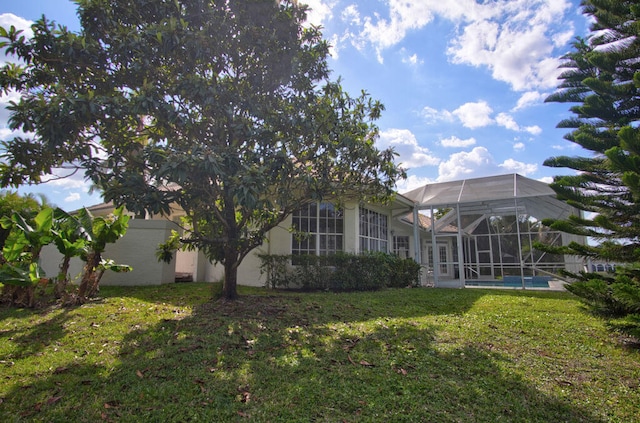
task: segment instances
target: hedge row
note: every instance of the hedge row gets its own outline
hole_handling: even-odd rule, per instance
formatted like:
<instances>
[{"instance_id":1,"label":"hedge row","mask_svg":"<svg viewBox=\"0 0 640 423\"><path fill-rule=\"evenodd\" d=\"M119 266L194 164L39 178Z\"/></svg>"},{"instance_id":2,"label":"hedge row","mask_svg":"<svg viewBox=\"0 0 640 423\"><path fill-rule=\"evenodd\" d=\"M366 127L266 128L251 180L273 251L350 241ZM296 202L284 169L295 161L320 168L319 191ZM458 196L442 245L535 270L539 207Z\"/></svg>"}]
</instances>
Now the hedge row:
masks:
<instances>
[{"instance_id":1,"label":"hedge row","mask_svg":"<svg viewBox=\"0 0 640 423\"><path fill-rule=\"evenodd\" d=\"M342 253L328 256L304 255L260 255L261 263L260 272L267 275L266 286L273 288L292 288L305 290L356 291L365 291L376 290L386 287L400 287L417 286L420 282L420 265L413 260L400 258L394 255L382 253L370 253L361 255Z\"/></svg>"}]
</instances>

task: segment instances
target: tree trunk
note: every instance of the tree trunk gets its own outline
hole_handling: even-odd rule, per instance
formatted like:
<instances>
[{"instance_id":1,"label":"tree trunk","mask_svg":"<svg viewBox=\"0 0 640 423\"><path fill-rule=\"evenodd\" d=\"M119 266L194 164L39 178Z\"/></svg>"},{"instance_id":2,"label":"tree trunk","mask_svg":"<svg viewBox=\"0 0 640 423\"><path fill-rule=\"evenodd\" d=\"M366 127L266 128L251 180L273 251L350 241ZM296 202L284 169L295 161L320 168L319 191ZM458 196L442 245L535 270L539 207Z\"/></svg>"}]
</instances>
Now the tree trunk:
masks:
<instances>
[{"instance_id":1,"label":"tree trunk","mask_svg":"<svg viewBox=\"0 0 640 423\"><path fill-rule=\"evenodd\" d=\"M238 242L240 238L240 234L236 219L236 211L233 198L229 191L225 191L224 198L224 203L223 214L227 224L223 230L223 238L226 240L223 246L224 256L224 266L225 276L223 284L223 299L230 301L237 300L238 296L237 289L237 274L239 254L238 253Z\"/></svg>"},{"instance_id":2,"label":"tree trunk","mask_svg":"<svg viewBox=\"0 0 640 423\"><path fill-rule=\"evenodd\" d=\"M35 304L35 290L34 286L19 286L7 284L3 286L2 293L2 300L8 302L11 306L20 307L33 308Z\"/></svg>"},{"instance_id":3,"label":"tree trunk","mask_svg":"<svg viewBox=\"0 0 640 423\"><path fill-rule=\"evenodd\" d=\"M90 291L91 292L90 296L95 296L99 291L99 284L102 277L105 271L106 270L102 269L98 271L95 271L93 276L92 283Z\"/></svg>"},{"instance_id":4,"label":"tree trunk","mask_svg":"<svg viewBox=\"0 0 640 423\"><path fill-rule=\"evenodd\" d=\"M223 298L226 300L233 301L238 298L237 289L237 255L235 253L230 256L225 258L224 267L225 275L223 285Z\"/></svg>"},{"instance_id":5,"label":"tree trunk","mask_svg":"<svg viewBox=\"0 0 640 423\"><path fill-rule=\"evenodd\" d=\"M97 252L93 252L87 255L87 262L84 268L81 282L79 287L78 296L78 300L83 303L88 298L96 294L96 278L97 268L101 259L101 254Z\"/></svg>"},{"instance_id":6,"label":"tree trunk","mask_svg":"<svg viewBox=\"0 0 640 423\"><path fill-rule=\"evenodd\" d=\"M61 299L66 291L68 283L68 272L70 265L70 261L71 257L65 256L60 266L60 270L54 288L54 294L57 299Z\"/></svg>"}]
</instances>

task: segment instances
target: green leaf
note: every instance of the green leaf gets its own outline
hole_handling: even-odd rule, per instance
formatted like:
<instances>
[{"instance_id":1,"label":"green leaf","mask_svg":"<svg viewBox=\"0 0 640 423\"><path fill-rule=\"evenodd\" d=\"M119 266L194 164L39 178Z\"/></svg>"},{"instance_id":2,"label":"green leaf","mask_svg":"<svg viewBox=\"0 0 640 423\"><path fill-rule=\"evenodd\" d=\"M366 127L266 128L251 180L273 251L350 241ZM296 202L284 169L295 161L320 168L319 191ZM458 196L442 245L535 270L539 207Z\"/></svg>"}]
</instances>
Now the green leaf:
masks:
<instances>
[{"instance_id":1,"label":"green leaf","mask_svg":"<svg viewBox=\"0 0 640 423\"><path fill-rule=\"evenodd\" d=\"M53 220L54 210L47 207L40 211L34 219L34 221L36 224L36 229L41 232L45 233L51 231L53 224Z\"/></svg>"},{"instance_id":2,"label":"green leaf","mask_svg":"<svg viewBox=\"0 0 640 423\"><path fill-rule=\"evenodd\" d=\"M32 270L30 265L28 269L6 263L0 266L0 282L10 285L27 287L35 285L39 281L39 277L37 280L32 279ZM37 275L33 272L33 276Z\"/></svg>"}]
</instances>

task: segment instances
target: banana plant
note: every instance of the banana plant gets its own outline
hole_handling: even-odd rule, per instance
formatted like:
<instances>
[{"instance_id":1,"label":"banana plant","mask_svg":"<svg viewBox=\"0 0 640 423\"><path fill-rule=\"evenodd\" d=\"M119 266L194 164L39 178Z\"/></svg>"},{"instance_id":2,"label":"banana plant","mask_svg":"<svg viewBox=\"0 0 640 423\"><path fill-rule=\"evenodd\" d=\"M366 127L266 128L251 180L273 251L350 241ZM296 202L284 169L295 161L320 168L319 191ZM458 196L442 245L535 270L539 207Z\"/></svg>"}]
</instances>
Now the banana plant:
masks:
<instances>
[{"instance_id":1,"label":"banana plant","mask_svg":"<svg viewBox=\"0 0 640 423\"><path fill-rule=\"evenodd\" d=\"M47 207L43 209L30 221L18 213L14 213L10 216L3 216L0 220L0 225L10 231L2 250L3 262L0 266L0 280L3 284L3 297L15 305L33 307L35 299L35 286L44 278L44 273L38 263L40 253L43 247L52 242L53 238L52 230L53 226L53 209Z\"/></svg>"},{"instance_id":2,"label":"banana plant","mask_svg":"<svg viewBox=\"0 0 640 423\"><path fill-rule=\"evenodd\" d=\"M85 261L82 278L79 286L78 297L78 301L82 302L96 294L99 288L99 283L105 271L108 270L119 272L130 271L131 267L127 265L116 264L111 260L107 260L103 259L102 254L105 250L107 244L114 243L119 239L126 234L130 217L124 213L123 206L114 211L112 215L106 217L102 216L98 216L94 217L88 209L84 208L78 212L76 218L82 228L87 244L87 253L83 258Z\"/></svg>"},{"instance_id":3,"label":"banana plant","mask_svg":"<svg viewBox=\"0 0 640 423\"><path fill-rule=\"evenodd\" d=\"M86 256L88 249L88 241L86 236L86 232L76 217L59 208L54 211L53 242L60 253L63 257L59 267L59 271L54 286L54 294L57 298L61 298L67 290L69 282L69 270L72 257L81 257Z\"/></svg>"}]
</instances>

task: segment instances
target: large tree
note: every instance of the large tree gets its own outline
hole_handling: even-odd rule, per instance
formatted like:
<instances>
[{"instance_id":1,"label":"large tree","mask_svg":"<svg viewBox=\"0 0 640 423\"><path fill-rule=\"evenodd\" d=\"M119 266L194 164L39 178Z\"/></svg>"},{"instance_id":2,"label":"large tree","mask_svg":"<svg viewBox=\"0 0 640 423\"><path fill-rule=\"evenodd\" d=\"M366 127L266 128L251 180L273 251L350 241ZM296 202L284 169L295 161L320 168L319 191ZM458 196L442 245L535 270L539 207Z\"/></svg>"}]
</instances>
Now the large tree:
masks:
<instances>
[{"instance_id":1,"label":"large tree","mask_svg":"<svg viewBox=\"0 0 640 423\"><path fill-rule=\"evenodd\" d=\"M551 101L578 104L570 108L574 116L559 123L558 127L572 129L565 137L591 154L575 157L554 157L545 161L544 165L575 170L575 174L556 177L552 185L560 198L586 212L584 217L574 216L570 220L553 222L554 228L591 237L600 242L593 245L572 244L562 252L605 260L632 264L640 262L640 128L640 21L640 5L635 1L583 0L582 5L585 14L593 18L590 38L576 40L573 51L567 54L559 90L546 100ZM631 313L640 312L640 273L630 265L615 277L590 274L583 274L582 281L569 288L585 297L595 305L611 312Z\"/></svg>"},{"instance_id":2,"label":"large tree","mask_svg":"<svg viewBox=\"0 0 640 423\"><path fill-rule=\"evenodd\" d=\"M175 204L187 213L187 231L182 241L205 252L210 260L223 263L225 270L224 297L236 298L237 267L245 256L264 241L265 234L306 202L329 198L342 201L348 197L364 200L388 200L397 178L405 173L394 164L392 150L379 151L374 145L378 129L373 123L384 107L364 92L354 98L343 91L339 81L329 80L328 47L317 27L304 25L307 9L293 0L116 0L76 0L82 30L76 34L43 18L33 25L34 38L26 39L13 29L4 30L5 50L21 59L22 65L6 65L0 74L1 88L20 92L20 101L11 106L11 127L32 134L3 143L5 153L0 168L0 182L5 186L37 181L57 166L77 165L104 194L104 198L138 213L169 214Z\"/></svg>"}]
</instances>

